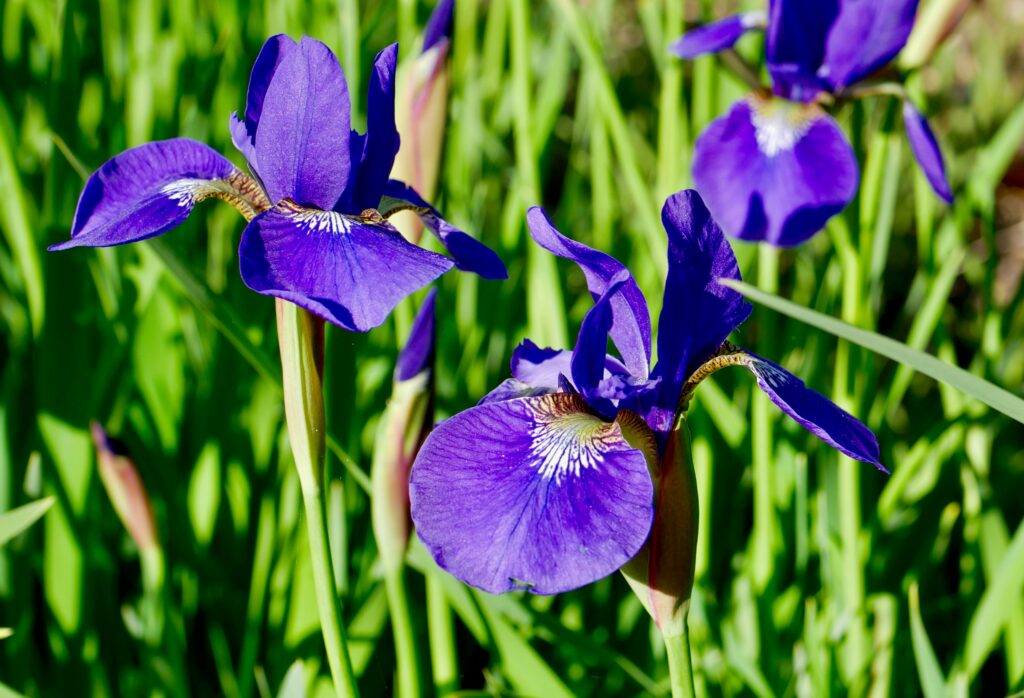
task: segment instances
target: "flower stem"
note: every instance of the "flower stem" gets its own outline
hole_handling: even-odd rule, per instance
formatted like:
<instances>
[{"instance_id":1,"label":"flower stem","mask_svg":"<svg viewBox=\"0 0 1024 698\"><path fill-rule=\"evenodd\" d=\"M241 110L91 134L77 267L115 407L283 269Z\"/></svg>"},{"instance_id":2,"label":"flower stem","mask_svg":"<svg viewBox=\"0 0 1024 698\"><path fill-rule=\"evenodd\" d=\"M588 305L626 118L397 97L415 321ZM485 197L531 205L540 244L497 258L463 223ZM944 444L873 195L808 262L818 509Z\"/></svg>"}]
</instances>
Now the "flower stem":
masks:
<instances>
[{"instance_id":1,"label":"flower stem","mask_svg":"<svg viewBox=\"0 0 1024 698\"><path fill-rule=\"evenodd\" d=\"M683 633L664 637L670 673L670 684L672 698L691 698L695 696L688 628L686 623L683 623Z\"/></svg>"},{"instance_id":2,"label":"flower stem","mask_svg":"<svg viewBox=\"0 0 1024 698\"><path fill-rule=\"evenodd\" d=\"M325 455L325 425L322 388L323 350L323 322L289 302L277 300L278 335L282 366L286 418L291 446L302 489L319 617L329 665L337 697L344 698L358 696L358 688L348 654L340 603L335 584L327 528L326 510L322 496L323 470Z\"/></svg>"},{"instance_id":3,"label":"flower stem","mask_svg":"<svg viewBox=\"0 0 1024 698\"><path fill-rule=\"evenodd\" d=\"M426 575L427 612L432 668L436 696L444 696L456 690L458 686L458 667L454 627L451 613L442 584L435 574Z\"/></svg>"},{"instance_id":4,"label":"flower stem","mask_svg":"<svg viewBox=\"0 0 1024 698\"><path fill-rule=\"evenodd\" d=\"M396 651L397 667L397 690L395 694L399 698L418 698L422 693L419 662L412 619L409 607L404 566L400 566L386 572L385 583Z\"/></svg>"}]
</instances>

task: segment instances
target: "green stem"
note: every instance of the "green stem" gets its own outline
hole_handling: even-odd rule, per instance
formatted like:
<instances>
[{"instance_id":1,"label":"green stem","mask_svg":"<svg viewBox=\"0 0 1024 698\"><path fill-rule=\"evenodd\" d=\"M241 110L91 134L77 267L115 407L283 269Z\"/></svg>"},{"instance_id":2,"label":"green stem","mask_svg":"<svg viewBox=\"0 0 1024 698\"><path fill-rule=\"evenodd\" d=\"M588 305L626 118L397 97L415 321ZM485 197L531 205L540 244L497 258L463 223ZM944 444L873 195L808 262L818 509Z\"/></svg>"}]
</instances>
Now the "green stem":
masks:
<instances>
[{"instance_id":1,"label":"green stem","mask_svg":"<svg viewBox=\"0 0 1024 698\"><path fill-rule=\"evenodd\" d=\"M423 694L420 677L419 663L414 630L408 600L404 566L399 566L385 574L385 584L388 600L397 658L397 691L395 695L401 698L416 698Z\"/></svg>"},{"instance_id":2,"label":"green stem","mask_svg":"<svg viewBox=\"0 0 1024 698\"><path fill-rule=\"evenodd\" d=\"M695 695L688 628L684 622L682 634L664 638L670 674L670 684L672 698L693 698Z\"/></svg>"},{"instance_id":3,"label":"green stem","mask_svg":"<svg viewBox=\"0 0 1024 698\"><path fill-rule=\"evenodd\" d=\"M427 612L431 658L435 691L438 696L448 695L458 688L458 668L454 626L451 611L446 598L443 587L436 575L431 574L426 576Z\"/></svg>"},{"instance_id":4,"label":"green stem","mask_svg":"<svg viewBox=\"0 0 1024 698\"><path fill-rule=\"evenodd\" d=\"M774 408L767 396L756 390L752 402L752 453L754 493L754 520L752 540L752 569L755 588L760 592L764 591L774 575L774 514L773 493L774 474L772 469L774 448L772 426L774 414ZM758 286L769 293L776 293L778 289L778 271L779 263L777 250L767 245L760 245L758 252ZM775 335L775 328L771 318L766 318L759 349L767 356L774 356L773 348L769 344Z\"/></svg>"},{"instance_id":5,"label":"green stem","mask_svg":"<svg viewBox=\"0 0 1024 698\"><path fill-rule=\"evenodd\" d=\"M289 302L277 300L278 337L281 356L286 418L292 451L300 481L304 504L316 595L323 637L336 695L342 698L358 696L358 688L347 650L347 644L341 617L341 607L335 584L327 528L326 510L322 496L323 472L325 457L325 425L322 388L323 322Z\"/></svg>"}]
</instances>

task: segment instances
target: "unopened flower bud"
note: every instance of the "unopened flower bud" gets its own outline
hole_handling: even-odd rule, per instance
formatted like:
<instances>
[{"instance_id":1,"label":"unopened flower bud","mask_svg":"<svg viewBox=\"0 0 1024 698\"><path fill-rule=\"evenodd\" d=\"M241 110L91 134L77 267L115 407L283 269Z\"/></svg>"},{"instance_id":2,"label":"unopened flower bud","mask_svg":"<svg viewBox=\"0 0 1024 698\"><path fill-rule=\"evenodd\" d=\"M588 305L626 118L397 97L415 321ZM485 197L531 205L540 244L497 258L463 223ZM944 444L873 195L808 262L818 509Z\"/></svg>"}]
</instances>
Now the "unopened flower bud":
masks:
<instances>
[{"instance_id":1,"label":"unopened flower bud","mask_svg":"<svg viewBox=\"0 0 1024 698\"><path fill-rule=\"evenodd\" d=\"M91 425L91 433L97 452L97 458L101 479L116 513L142 553L160 547L151 503L143 482L133 461L126 454L122 445L107 435L102 426L94 421Z\"/></svg>"}]
</instances>

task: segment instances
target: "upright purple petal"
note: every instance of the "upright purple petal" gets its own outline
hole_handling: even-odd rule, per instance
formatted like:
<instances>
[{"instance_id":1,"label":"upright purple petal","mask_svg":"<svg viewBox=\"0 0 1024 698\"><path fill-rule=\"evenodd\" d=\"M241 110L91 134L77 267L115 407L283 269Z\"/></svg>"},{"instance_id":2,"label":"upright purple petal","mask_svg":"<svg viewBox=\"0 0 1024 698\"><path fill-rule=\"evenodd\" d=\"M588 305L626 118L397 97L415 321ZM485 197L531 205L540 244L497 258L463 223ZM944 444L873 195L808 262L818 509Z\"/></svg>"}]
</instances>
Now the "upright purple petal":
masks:
<instances>
[{"instance_id":1,"label":"upright purple petal","mask_svg":"<svg viewBox=\"0 0 1024 698\"><path fill-rule=\"evenodd\" d=\"M331 210L345 190L351 166L348 148L350 133L350 104L346 80L336 57L325 44L304 36L297 48L290 50L277 66L266 92L256 133L255 150L259 175L273 203L290 198L303 205L311 205L324 210Z\"/></svg>"},{"instance_id":2,"label":"upright purple petal","mask_svg":"<svg viewBox=\"0 0 1024 698\"><path fill-rule=\"evenodd\" d=\"M747 352L749 359L746 365L756 378L759 386L780 409L823 441L851 458L872 464L884 472L889 472L881 463L877 439L870 429L821 394L809 388L799 379L778 365L759 356Z\"/></svg>"},{"instance_id":3,"label":"upright purple petal","mask_svg":"<svg viewBox=\"0 0 1024 698\"><path fill-rule=\"evenodd\" d=\"M571 366L572 352L567 350L559 350L538 347L535 343L526 338L513 352L511 362L511 373L513 378L531 386L548 388L553 390L557 389L560 375L571 376L572 372Z\"/></svg>"},{"instance_id":4,"label":"upright purple petal","mask_svg":"<svg viewBox=\"0 0 1024 698\"><path fill-rule=\"evenodd\" d=\"M673 195L666 200L662 212L662 219L668 238L668 268L662 310L659 320L658 351L659 361L655 374L663 379L662 389L666 397L664 407L674 409L679 398L679 392L688 377L719 348L732 331L750 315L751 307L740 293L719 283L719 279L741 279L738 265L731 247L696 191L686 190Z\"/></svg>"},{"instance_id":5,"label":"upright purple petal","mask_svg":"<svg viewBox=\"0 0 1024 698\"><path fill-rule=\"evenodd\" d=\"M410 207L428 229L433 233L452 256L456 267L463 271L475 273L485 279L494 280L508 279L508 275L504 264L495 252L481 242L444 220L438 211L420 197L418 193L410 187L396 180L389 180L385 190L385 196L380 205L382 210L391 210Z\"/></svg>"},{"instance_id":6,"label":"upright purple petal","mask_svg":"<svg viewBox=\"0 0 1024 698\"><path fill-rule=\"evenodd\" d=\"M816 76L824 55L826 39L829 29L839 12L839 0L769 0L768 29L766 39L766 58L768 70L772 78L775 92L785 98L803 102L810 101L824 86Z\"/></svg>"},{"instance_id":7,"label":"upright purple petal","mask_svg":"<svg viewBox=\"0 0 1024 698\"><path fill-rule=\"evenodd\" d=\"M649 313L645 298L634 280L630 277L610 301L612 312L611 338L619 351L630 374L639 379L646 379L649 375L651 352L651 329ZM574 261L584 273L588 287L595 300L599 299L607 290L613 279L621 272L628 271L625 266L610 256L560 234L541 207L533 207L528 210L527 219L531 235L536 243L555 255Z\"/></svg>"},{"instance_id":8,"label":"upright purple petal","mask_svg":"<svg viewBox=\"0 0 1024 698\"><path fill-rule=\"evenodd\" d=\"M765 241L777 246L793 246L801 243L820 230L828 219L843 209L854 196L858 183L858 167L853 151L836 122L814 105L800 105L781 100L752 97L734 105L728 114L715 120L698 139L695 148L693 171L696 187L712 214L727 234L746 240Z\"/></svg>"},{"instance_id":9,"label":"upright purple petal","mask_svg":"<svg viewBox=\"0 0 1024 698\"><path fill-rule=\"evenodd\" d=\"M399 148L399 136L395 123L395 74L399 44L393 44L380 52L376 57L368 91L367 122L367 133L359 141L361 152L352 152L352 157L356 160L348 194L343 199L343 213L355 214L367 209L377 207L384 192Z\"/></svg>"},{"instance_id":10,"label":"upright purple petal","mask_svg":"<svg viewBox=\"0 0 1024 698\"><path fill-rule=\"evenodd\" d=\"M624 284L633 279L628 271L624 269L615 275L602 295L584 317L573 352L571 362L571 374L574 385L589 401L595 392L605 375L608 338L612 323L612 300L618 296Z\"/></svg>"},{"instance_id":11,"label":"upright purple petal","mask_svg":"<svg viewBox=\"0 0 1024 698\"><path fill-rule=\"evenodd\" d=\"M435 341L435 316L434 312L436 295L436 288L432 288L427 294L414 320L408 339L398 356L395 372L395 381L402 381L409 380L422 372L431 368L433 364Z\"/></svg>"},{"instance_id":12,"label":"upright purple petal","mask_svg":"<svg viewBox=\"0 0 1024 698\"><path fill-rule=\"evenodd\" d=\"M766 18L764 12L754 11L735 15L692 29L670 45L669 51L680 58L689 60L704 54L716 53L732 47L748 31L765 26Z\"/></svg>"},{"instance_id":13,"label":"upright purple petal","mask_svg":"<svg viewBox=\"0 0 1024 698\"><path fill-rule=\"evenodd\" d=\"M831 85L832 91L839 91L869 75L890 62L902 49L908 38L914 23L918 0L842 0L838 14L828 34L823 62L818 71L818 76Z\"/></svg>"},{"instance_id":14,"label":"upright purple petal","mask_svg":"<svg viewBox=\"0 0 1024 698\"><path fill-rule=\"evenodd\" d=\"M232 114L231 129L232 139L237 149L244 154L251 165L255 165L254 141L267 90L278 67L296 44L288 35L278 34L267 39L253 65L249 82L243 119Z\"/></svg>"},{"instance_id":15,"label":"upright purple petal","mask_svg":"<svg viewBox=\"0 0 1024 698\"><path fill-rule=\"evenodd\" d=\"M917 110L909 100L903 103L903 115L907 135L914 156L936 194L948 203L952 202L953 196L948 181L941 151L927 120Z\"/></svg>"},{"instance_id":16,"label":"upright purple petal","mask_svg":"<svg viewBox=\"0 0 1024 698\"><path fill-rule=\"evenodd\" d=\"M552 594L574 589L611 574L632 558L646 541L653 518L653 486L644 452L628 443L624 430L638 426L604 421L588 412L580 397L563 393L479 405L442 422L427 438L413 466L410 483L411 513L421 540L441 567L465 583L495 594L524 588L536 594Z\"/></svg>"},{"instance_id":17,"label":"upright purple petal","mask_svg":"<svg viewBox=\"0 0 1024 698\"><path fill-rule=\"evenodd\" d=\"M356 331L366 331L381 324L400 300L430 283L452 267L450 259L410 244L388 223L345 216L336 212L305 209L287 201L256 217L243 232L239 250L241 275L247 286L260 293L288 300L345 329Z\"/></svg>"},{"instance_id":18,"label":"upright purple petal","mask_svg":"<svg viewBox=\"0 0 1024 698\"><path fill-rule=\"evenodd\" d=\"M439 0L429 19L424 31L422 53L426 53L442 41L449 41L451 37L454 9L454 0Z\"/></svg>"},{"instance_id":19,"label":"upright purple petal","mask_svg":"<svg viewBox=\"0 0 1024 698\"><path fill-rule=\"evenodd\" d=\"M241 195L239 188L253 181L243 174L228 160L208 146L190 139L179 138L145 144L130 149L109 160L90 176L79 199L69 241L51 246L51 251L80 246L101 247L134 242L161 234L182 223L188 216L197 202L212 196L226 198ZM263 196L257 191L248 191L253 196Z\"/></svg>"}]
</instances>

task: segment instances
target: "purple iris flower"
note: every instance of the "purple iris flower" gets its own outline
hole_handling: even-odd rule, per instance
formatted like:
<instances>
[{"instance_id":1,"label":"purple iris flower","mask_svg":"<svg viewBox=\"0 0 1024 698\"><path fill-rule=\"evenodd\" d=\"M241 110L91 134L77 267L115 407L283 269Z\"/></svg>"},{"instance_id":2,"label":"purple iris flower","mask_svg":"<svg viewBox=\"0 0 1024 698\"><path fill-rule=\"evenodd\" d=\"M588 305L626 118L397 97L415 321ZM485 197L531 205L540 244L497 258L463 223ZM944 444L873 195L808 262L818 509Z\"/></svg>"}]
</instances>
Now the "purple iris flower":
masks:
<instances>
[{"instance_id":1,"label":"purple iris flower","mask_svg":"<svg viewBox=\"0 0 1024 698\"><path fill-rule=\"evenodd\" d=\"M540 208L532 208L527 216L533 240L553 254L572 260L582 269L595 304L585 316L573 351L540 348L527 339L513 352L510 377L473 407L439 424L424 443L410 474L411 513L419 535L440 566L462 581L492 593L524 589L541 595L574 589L617 571L644 547L654 519L654 484L651 473L663 455L676 419L682 415L698 381L721 366L744 365L775 404L819 438L850 457L882 467L876 438L869 429L777 364L727 343L726 339L748 316L752 308L740 295L717 280L741 278L732 249L696 192L685 190L667 199L661 216L668 236L668 270L658 336L658 364L651 369L651 326L646 300L627 268L614 258L560 234ZM607 354L609 336L619 355Z\"/></svg>"},{"instance_id":2,"label":"purple iris flower","mask_svg":"<svg viewBox=\"0 0 1024 698\"><path fill-rule=\"evenodd\" d=\"M747 30L766 28L766 62L772 85L771 91L758 92L735 104L728 114L712 122L696 142L693 165L695 185L726 232L738 238L789 247L804 242L853 199L860 178L854 152L838 125L821 104L853 95L849 88L889 63L905 45L914 22L918 0L769 0L769 13L751 12L723 19L687 33L673 44L669 51L685 59L730 49ZM940 150L925 119L904 95L904 121L913 153L936 194L948 202L953 200Z\"/></svg>"},{"instance_id":3,"label":"purple iris flower","mask_svg":"<svg viewBox=\"0 0 1024 698\"><path fill-rule=\"evenodd\" d=\"M493 251L448 223L414 191L389 176L400 143L395 124L395 72L397 44L387 47L376 56L368 94L367 132L361 135L350 128L350 104L346 80L336 56L325 44L305 36L297 43L284 34L268 38L253 66L244 116L231 115L231 136L255 177L248 176L207 145L181 138L145 144L116 155L89 178L79 201L69 241L52 246L50 250L117 245L157 236L184 222L196 203L209 197L224 199L240 210L249 222L242 235L239 250L241 276L246 285L259 293L288 300L343 328L361 332L380 325L399 301L455 267L492 279L506 278L505 267ZM407 242L384 216L401 208L415 211L453 256L445 257Z\"/></svg>"}]
</instances>

